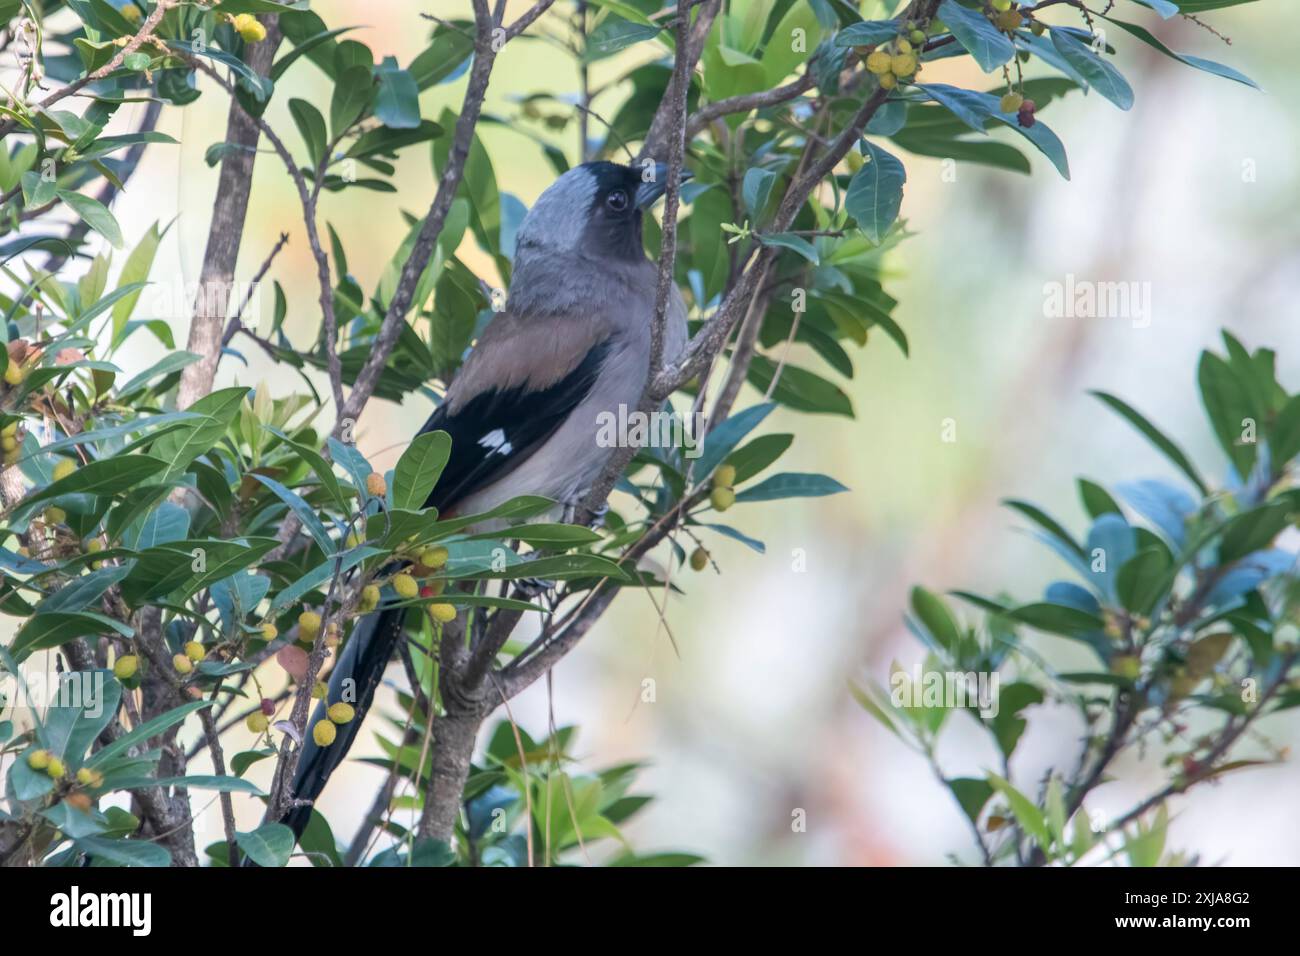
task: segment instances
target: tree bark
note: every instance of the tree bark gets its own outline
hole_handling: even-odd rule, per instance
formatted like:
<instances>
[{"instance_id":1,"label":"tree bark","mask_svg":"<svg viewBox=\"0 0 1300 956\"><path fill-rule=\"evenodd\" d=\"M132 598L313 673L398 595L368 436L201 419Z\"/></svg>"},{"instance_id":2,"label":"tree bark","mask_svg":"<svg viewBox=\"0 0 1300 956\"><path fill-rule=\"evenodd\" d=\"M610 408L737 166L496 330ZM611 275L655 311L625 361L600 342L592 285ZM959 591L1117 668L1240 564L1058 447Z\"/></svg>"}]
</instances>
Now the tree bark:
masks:
<instances>
[{"instance_id":1,"label":"tree bark","mask_svg":"<svg viewBox=\"0 0 1300 956\"><path fill-rule=\"evenodd\" d=\"M436 718L433 724L433 734L431 780L426 791L426 806L420 821L420 835L452 843L460 810L463 791L469 774L472 756L479 728L486 716L480 710L460 713L451 712Z\"/></svg>"},{"instance_id":2,"label":"tree bark","mask_svg":"<svg viewBox=\"0 0 1300 956\"><path fill-rule=\"evenodd\" d=\"M201 357L183 370L178 392L178 407L183 410L211 391L222 348L222 338L234 275L243 234L257 146L260 134L256 121L248 115L238 101L232 97L229 107L225 142L235 147L226 152L221 163L218 183L187 345L187 349ZM265 40L249 46L245 62L261 75L268 74L281 39L277 16L261 18L268 32Z\"/></svg>"}]
</instances>

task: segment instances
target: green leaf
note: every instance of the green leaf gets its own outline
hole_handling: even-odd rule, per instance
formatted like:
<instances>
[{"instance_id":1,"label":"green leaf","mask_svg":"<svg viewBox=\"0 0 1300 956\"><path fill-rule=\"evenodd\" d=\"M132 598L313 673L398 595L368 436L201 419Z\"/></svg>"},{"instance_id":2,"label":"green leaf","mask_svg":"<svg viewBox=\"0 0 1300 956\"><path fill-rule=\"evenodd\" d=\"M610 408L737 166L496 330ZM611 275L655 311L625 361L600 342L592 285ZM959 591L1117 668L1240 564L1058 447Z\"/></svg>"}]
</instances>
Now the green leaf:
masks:
<instances>
[{"instance_id":1,"label":"green leaf","mask_svg":"<svg viewBox=\"0 0 1300 956\"><path fill-rule=\"evenodd\" d=\"M90 856L115 865L131 867L168 867L172 861L169 851L159 844L143 840L130 839L116 840L98 836L86 836L73 841L78 849Z\"/></svg>"},{"instance_id":2,"label":"green leaf","mask_svg":"<svg viewBox=\"0 0 1300 956\"><path fill-rule=\"evenodd\" d=\"M1084 549L1069 533L1065 528L1043 511L1031 503L1015 499L1005 499L1003 504L1016 510L1041 527L1053 537L1062 543L1081 559L1086 559L1087 555Z\"/></svg>"},{"instance_id":3,"label":"green leaf","mask_svg":"<svg viewBox=\"0 0 1300 956\"><path fill-rule=\"evenodd\" d=\"M774 403L765 403L749 407L732 415L705 435L703 451L695 464L695 474L699 477L707 476L715 470L732 451L741 440L758 426L770 413L776 407Z\"/></svg>"},{"instance_id":4,"label":"green leaf","mask_svg":"<svg viewBox=\"0 0 1300 956\"><path fill-rule=\"evenodd\" d=\"M1123 29L1165 55L1194 68L1203 71L1259 89L1259 85L1245 75L1232 68L1204 58L1177 53L1169 48L1142 26L1117 19L1099 13L1098 15ZM1192 5L1184 0L1179 7L1186 12L1200 12L1188 9ZM1227 0L1221 6L1228 6L1234 0ZM1201 10L1214 8L1209 5L1198 8ZM1236 0L1236 2L1249 2L1249 0Z\"/></svg>"},{"instance_id":5,"label":"green leaf","mask_svg":"<svg viewBox=\"0 0 1300 956\"><path fill-rule=\"evenodd\" d=\"M972 57L984 72L988 73L1010 60L1015 54L1015 49L1009 38L995 27L981 11L966 9L953 0L943 0L937 13L948 27L957 41Z\"/></svg>"},{"instance_id":6,"label":"green leaf","mask_svg":"<svg viewBox=\"0 0 1300 956\"><path fill-rule=\"evenodd\" d=\"M295 48L275 62L270 71L269 76L272 81L277 81L297 59L307 54L341 34L357 28L353 27L341 27L335 29L320 31L299 41L295 40Z\"/></svg>"},{"instance_id":7,"label":"green leaf","mask_svg":"<svg viewBox=\"0 0 1300 956\"><path fill-rule=\"evenodd\" d=\"M1270 434L1271 457L1274 473L1278 472L1300 454L1300 394L1292 396L1276 415Z\"/></svg>"},{"instance_id":8,"label":"green leaf","mask_svg":"<svg viewBox=\"0 0 1300 956\"><path fill-rule=\"evenodd\" d=\"M249 476L269 489L295 513L321 549L324 554L331 555L335 552L336 546L325 526L318 516L315 509L296 493L279 482L262 474L252 473Z\"/></svg>"},{"instance_id":9,"label":"green leaf","mask_svg":"<svg viewBox=\"0 0 1300 956\"><path fill-rule=\"evenodd\" d=\"M1015 620L1042 631L1072 637L1104 628L1104 621L1092 614L1070 606L1043 602L1020 605L1009 611L1009 615Z\"/></svg>"},{"instance_id":10,"label":"green leaf","mask_svg":"<svg viewBox=\"0 0 1300 956\"><path fill-rule=\"evenodd\" d=\"M1061 29L1052 29L1051 40L1056 49L1097 92L1123 110L1128 110L1133 106L1134 96L1131 87L1117 69L1073 35Z\"/></svg>"},{"instance_id":11,"label":"green leaf","mask_svg":"<svg viewBox=\"0 0 1300 956\"><path fill-rule=\"evenodd\" d=\"M250 832L237 831L236 836L237 845L252 861L264 868L278 868L286 865L293 851L295 840L293 832L288 826L280 823L267 823Z\"/></svg>"},{"instance_id":12,"label":"green leaf","mask_svg":"<svg viewBox=\"0 0 1300 956\"><path fill-rule=\"evenodd\" d=\"M988 719L993 734L1003 755L1008 758L1012 755L1027 725L1027 721L1019 715L1025 708L1042 703L1044 699L1043 692L1035 685L1022 681L1016 681L1001 687L998 696L998 712L996 716Z\"/></svg>"},{"instance_id":13,"label":"green leaf","mask_svg":"<svg viewBox=\"0 0 1300 956\"><path fill-rule=\"evenodd\" d=\"M181 705L141 724L98 751L87 761L86 766L96 769L103 768L107 763L136 745L145 743L148 739L162 733L199 709L212 706L213 700L201 700Z\"/></svg>"},{"instance_id":14,"label":"green leaf","mask_svg":"<svg viewBox=\"0 0 1300 956\"><path fill-rule=\"evenodd\" d=\"M122 248L123 239L119 225L111 212L96 199L70 190L56 189L56 195L72 209L90 228L99 233L115 248Z\"/></svg>"},{"instance_id":15,"label":"green leaf","mask_svg":"<svg viewBox=\"0 0 1300 956\"><path fill-rule=\"evenodd\" d=\"M290 100L288 105L291 116L305 144L313 166L319 166L325 157L328 141L325 120L315 106L305 100L295 98Z\"/></svg>"},{"instance_id":16,"label":"green leaf","mask_svg":"<svg viewBox=\"0 0 1300 956\"><path fill-rule=\"evenodd\" d=\"M853 418L853 410L851 401L841 388L812 372L788 363L782 369L780 378L771 396L782 404L799 411L841 415ZM775 374L776 366L767 356L757 355L751 364L747 377L756 387L766 393Z\"/></svg>"},{"instance_id":17,"label":"green leaf","mask_svg":"<svg viewBox=\"0 0 1300 956\"><path fill-rule=\"evenodd\" d=\"M240 404L249 390L245 387L233 387L215 391L195 401L187 411L202 414L205 418L161 437L151 448L151 453L168 464L164 477L173 477L185 471L191 462L214 447L221 439L240 408Z\"/></svg>"},{"instance_id":18,"label":"green leaf","mask_svg":"<svg viewBox=\"0 0 1300 956\"><path fill-rule=\"evenodd\" d=\"M901 205L906 174L903 164L894 156L867 140L862 140L866 163L853 177L844 200L845 208L872 242L878 245L897 219Z\"/></svg>"},{"instance_id":19,"label":"green leaf","mask_svg":"<svg viewBox=\"0 0 1300 956\"><path fill-rule=\"evenodd\" d=\"M128 255L118 279L119 287L145 282L148 278L162 234L155 222ZM115 346L121 342L127 321L134 310L142 290L141 288L119 300L114 305L112 311L112 324L113 328L112 341Z\"/></svg>"},{"instance_id":20,"label":"green leaf","mask_svg":"<svg viewBox=\"0 0 1300 956\"><path fill-rule=\"evenodd\" d=\"M977 822L983 808L994 792L993 788L986 780L979 778L954 778L946 781L949 788L962 810L972 822Z\"/></svg>"},{"instance_id":21,"label":"green leaf","mask_svg":"<svg viewBox=\"0 0 1300 956\"><path fill-rule=\"evenodd\" d=\"M165 462L153 457L135 454L130 454L91 462L67 476L36 490L21 501L23 512L40 502L73 493L108 496L130 489L162 471L166 466Z\"/></svg>"},{"instance_id":22,"label":"green leaf","mask_svg":"<svg viewBox=\"0 0 1300 956\"><path fill-rule=\"evenodd\" d=\"M591 544L601 539L601 534L583 526L558 523L545 523L543 524L524 524L510 529L508 537L522 541L535 548L555 548L566 549ZM469 536L466 540L499 540L504 534L500 531L491 531Z\"/></svg>"},{"instance_id":23,"label":"green leaf","mask_svg":"<svg viewBox=\"0 0 1300 956\"><path fill-rule=\"evenodd\" d=\"M343 69L337 76L330 107L330 127L335 139L339 138L358 118L369 105L373 95L373 75L371 66L355 65Z\"/></svg>"},{"instance_id":24,"label":"green leaf","mask_svg":"<svg viewBox=\"0 0 1300 956\"><path fill-rule=\"evenodd\" d=\"M1198 366L1198 382L1203 403L1218 441L1232 463L1237 474L1243 481L1249 476L1257 455L1257 443L1242 441L1247 419L1255 420L1257 428L1261 424L1257 419L1251 398L1229 364L1210 352L1204 351Z\"/></svg>"},{"instance_id":25,"label":"green leaf","mask_svg":"<svg viewBox=\"0 0 1300 956\"><path fill-rule=\"evenodd\" d=\"M762 245L784 248L796 253L814 265L818 265L820 261L816 248L807 240L791 232L781 232L777 233L759 233L754 235Z\"/></svg>"},{"instance_id":26,"label":"green leaf","mask_svg":"<svg viewBox=\"0 0 1300 956\"><path fill-rule=\"evenodd\" d=\"M1079 478L1077 483L1081 500L1085 510L1093 520L1104 514L1111 513L1122 515L1122 511L1119 505L1111 495L1099 484L1085 478Z\"/></svg>"},{"instance_id":27,"label":"green leaf","mask_svg":"<svg viewBox=\"0 0 1300 956\"><path fill-rule=\"evenodd\" d=\"M395 466L392 494L392 506L399 509L418 510L424 508L429 495L435 486L449 458L451 451L451 438L445 431L434 431L416 437L405 450Z\"/></svg>"},{"instance_id":28,"label":"green leaf","mask_svg":"<svg viewBox=\"0 0 1300 956\"><path fill-rule=\"evenodd\" d=\"M1007 799L1010 810L1026 834L1034 838L1045 850L1050 846L1051 840L1043 814L1032 801L1003 778L993 773L988 773L988 780L993 787Z\"/></svg>"},{"instance_id":29,"label":"green leaf","mask_svg":"<svg viewBox=\"0 0 1300 956\"><path fill-rule=\"evenodd\" d=\"M1209 495L1209 489L1183 451L1133 408L1119 398L1101 391L1091 391L1090 394L1102 401L1124 418L1140 432L1191 480L1204 497Z\"/></svg>"},{"instance_id":30,"label":"green leaf","mask_svg":"<svg viewBox=\"0 0 1300 956\"><path fill-rule=\"evenodd\" d=\"M1172 583L1169 574L1170 567L1168 553L1159 548L1147 548L1140 551L1122 565L1119 570L1116 582L1117 594L1124 607L1135 614L1146 616L1150 614L1166 590L1167 585Z\"/></svg>"},{"instance_id":31,"label":"green leaf","mask_svg":"<svg viewBox=\"0 0 1300 956\"><path fill-rule=\"evenodd\" d=\"M20 662L35 651L58 646L80 637L106 634L112 631L128 638L133 636L134 632L130 627L104 615L87 611L77 612L56 612L35 615L20 629L9 649L16 661Z\"/></svg>"},{"instance_id":32,"label":"green leaf","mask_svg":"<svg viewBox=\"0 0 1300 956\"><path fill-rule=\"evenodd\" d=\"M911 600L912 611L933 638L951 653L956 654L961 642L961 632L947 605L937 596L921 587L917 586L912 589Z\"/></svg>"},{"instance_id":33,"label":"green leaf","mask_svg":"<svg viewBox=\"0 0 1300 956\"><path fill-rule=\"evenodd\" d=\"M375 116L387 127L393 129L414 129L420 126L421 121L418 97L419 91L414 77L406 70L399 67L395 58L388 56L376 68L376 74L379 80L379 88L375 105Z\"/></svg>"},{"instance_id":34,"label":"green leaf","mask_svg":"<svg viewBox=\"0 0 1300 956\"><path fill-rule=\"evenodd\" d=\"M736 469L735 486L740 484L759 474L777 461L792 445L794 437L791 433L761 435L726 457L726 462Z\"/></svg>"},{"instance_id":35,"label":"green leaf","mask_svg":"<svg viewBox=\"0 0 1300 956\"><path fill-rule=\"evenodd\" d=\"M1225 565L1241 559L1254 552L1268 547L1278 535L1290 524L1289 517L1292 507L1289 501L1279 498L1258 507L1234 516L1226 525L1219 549L1219 563Z\"/></svg>"},{"instance_id":36,"label":"green leaf","mask_svg":"<svg viewBox=\"0 0 1300 956\"><path fill-rule=\"evenodd\" d=\"M769 501L795 497L816 497L830 495L848 491L847 487L827 476L819 474L793 473L779 473L768 478L756 485L737 494L736 498L737 502Z\"/></svg>"}]
</instances>

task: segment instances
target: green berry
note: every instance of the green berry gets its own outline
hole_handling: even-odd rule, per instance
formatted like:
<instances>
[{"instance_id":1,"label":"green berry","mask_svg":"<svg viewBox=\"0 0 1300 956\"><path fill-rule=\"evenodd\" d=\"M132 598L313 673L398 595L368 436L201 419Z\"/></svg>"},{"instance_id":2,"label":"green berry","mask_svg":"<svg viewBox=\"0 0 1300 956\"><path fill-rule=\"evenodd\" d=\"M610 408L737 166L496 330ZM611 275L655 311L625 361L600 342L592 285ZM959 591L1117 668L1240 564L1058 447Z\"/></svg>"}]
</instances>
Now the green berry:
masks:
<instances>
[{"instance_id":1,"label":"green berry","mask_svg":"<svg viewBox=\"0 0 1300 956\"><path fill-rule=\"evenodd\" d=\"M115 661L113 668L114 676L121 681L129 680L134 677L138 670L139 660L136 655L124 655Z\"/></svg>"}]
</instances>

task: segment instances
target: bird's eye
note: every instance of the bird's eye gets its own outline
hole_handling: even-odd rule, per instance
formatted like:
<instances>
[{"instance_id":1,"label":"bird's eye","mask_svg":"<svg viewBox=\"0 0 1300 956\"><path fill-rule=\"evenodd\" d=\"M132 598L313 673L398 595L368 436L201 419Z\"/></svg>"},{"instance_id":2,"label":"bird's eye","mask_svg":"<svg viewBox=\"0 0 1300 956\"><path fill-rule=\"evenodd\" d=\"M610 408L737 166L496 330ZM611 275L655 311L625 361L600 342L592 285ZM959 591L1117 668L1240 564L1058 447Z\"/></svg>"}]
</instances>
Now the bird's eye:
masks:
<instances>
[{"instance_id":1,"label":"bird's eye","mask_svg":"<svg viewBox=\"0 0 1300 956\"><path fill-rule=\"evenodd\" d=\"M622 212L628 207L629 201L628 193L624 190L620 189L615 189L608 194L606 201L607 205L613 212Z\"/></svg>"}]
</instances>

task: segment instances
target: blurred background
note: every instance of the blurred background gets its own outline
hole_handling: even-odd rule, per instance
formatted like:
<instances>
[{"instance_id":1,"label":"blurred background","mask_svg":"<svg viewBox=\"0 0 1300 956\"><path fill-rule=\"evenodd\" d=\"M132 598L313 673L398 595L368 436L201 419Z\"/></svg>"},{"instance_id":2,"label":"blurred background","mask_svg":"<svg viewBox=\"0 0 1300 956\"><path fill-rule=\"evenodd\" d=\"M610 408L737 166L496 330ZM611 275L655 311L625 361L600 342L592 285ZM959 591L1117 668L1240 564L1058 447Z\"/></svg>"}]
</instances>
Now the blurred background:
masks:
<instances>
[{"instance_id":1,"label":"blurred background","mask_svg":"<svg viewBox=\"0 0 1300 956\"><path fill-rule=\"evenodd\" d=\"M875 723L847 694L849 680L887 681L891 660L911 670L922 653L901 622L911 584L1033 597L1062 570L1055 556L1029 538L999 498L1034 500L1077 531L1084 521L1072 480L1079 473L1104 483L1170 474L1170 468L1129 428L1085 392L1100 388L1123 396L1178 440L1208 476L1224 473L1195 392L1195 359L1225 325L1248 345L1277 347L1282 381L1300 380L1300 178L1300 77L1289 37L1300 27L1297 4L1267 0L1206 16L1232 46L1195 25L1128 10L1172 48L1232 64L1259 82L1264 92L1189 70L1124 35L1111 37L1138 98L1130 114L1078 92L1052 104L1046 118L1068 146L1072 179L1067 183L1036 153L1031 177L908 155L903 215L915 236L893 252L888 290L902 302L894 314L912 342L910 359L881 337L855 358L854 420L775 413L764 428L798 434L782 470L826 472L851 487L850 495L745 506L745 529L766 542L765 556L724 538L706 541L723 572L677 576L687 594L671 600L667 617L677 652L645 594L627 593L554 673L553 694L541 683L512 705L516 721L540 738L549 719L581 725L576 750L587 769L633 760L648 763L636 789L657 798L625 831L638 850L682 849L724 864L932 864L975 859L966 822L924 762ZM159 126L181 145L154 147L113 208L131 245L154 221L174 222L157 257L154 281L196 282L217 178L202 157L224 129L227 99L203 78L204 97L186 110L165 109ZM1169 842L1210 862L1300 864L1300 832L1292 821L1300 768L1295 763L1231 776L1177 803ZM291 184L273 155L259 161L238 279L249 279L283 230L292 237L271 272L289 295L288 335L302 345L317 325L313 270ZM396 196L353 190L321 202L363 287L371 287L404 232L401 211L424 214L435 183L427 151L412 148L400 164ZM547 42L511 42L494 71L486 111L517 123L522 95L578 89L571 61ZM376 54L407 63L424 47L431 24L406 0L313 0L330 25L355 24ZM1150 283L1150 320L1046 317L1044 285L1079 280ZM530 204L554 176L539 147L510 126L480 126L502 188ZM1079 727L1047 706L1035 708L1012 770L1019 781L1077 759ZM375 400L360 424L359 443L377 466L390 467L429 409L415 400L400 408ZM364 815L382 772L354 761L328 788L322 807L344 840ZM252 348L224 361L217 385L240 383L287 394L302 384ZM1088 803L1092 812L1120 813L1157 784L1159 766L1128 765ZM995 766L984 738L971 722L949 733L939 759L950 774ZM289 72L266 117L296 145L286 100L329 96L319 74L306 64ZM991 89L993 82L944 60L927 67L927 79ZM654 52L644 44L594 67L598 87ZM425 93L424 116L459 107L464 78ZM578 131L574 122L562 131L526 126L575 156ZM1293 711L1262 728L1278 744L1295 737L1300 725ZM1053 661L1069 661L1066 643L1046 636L1036 646ZM137 335L138 351L122 357L135 371L158 359ZM449 19L468 14L468 3L437 1L429 10ZM593 104L610 117L624 93L614 86ZM487 258L466 247L460 254L491 280ZM221 831L215 802L203 812L209 838ZM186 313L165 317L184 342ZM380 751L364 733L352 757ZM791 830L798 809L806 812L806 832ZM646 680L654 680L654 702L642 700ZM941 440L949 418L957 440Z\"/></svg>"}]
</instances>

